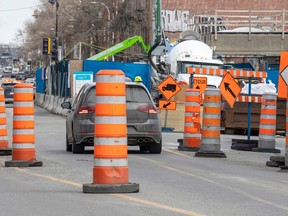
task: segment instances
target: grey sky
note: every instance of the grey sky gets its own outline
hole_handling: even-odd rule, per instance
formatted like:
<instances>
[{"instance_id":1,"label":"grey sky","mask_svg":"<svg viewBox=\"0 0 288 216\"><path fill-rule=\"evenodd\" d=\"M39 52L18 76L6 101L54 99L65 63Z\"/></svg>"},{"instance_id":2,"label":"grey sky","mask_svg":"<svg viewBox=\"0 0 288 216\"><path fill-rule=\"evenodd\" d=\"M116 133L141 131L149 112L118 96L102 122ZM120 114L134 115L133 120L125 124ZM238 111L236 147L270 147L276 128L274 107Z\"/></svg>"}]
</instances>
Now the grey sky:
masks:
<instances>
[{"instance_id":1,"label":"grey sky","mask_svg":"<svg viewBox=\"0 0 288 216\"><path fill-rule=\"evenodd\" d=\"M6 44L19 42L20 41L16 41L16 37L17 29L23 29L24 27L24 22L30 19L33 19L32 15L34 10L40 3L40 0L0 0L0 44Z\"/></svg>"}]
</instances>

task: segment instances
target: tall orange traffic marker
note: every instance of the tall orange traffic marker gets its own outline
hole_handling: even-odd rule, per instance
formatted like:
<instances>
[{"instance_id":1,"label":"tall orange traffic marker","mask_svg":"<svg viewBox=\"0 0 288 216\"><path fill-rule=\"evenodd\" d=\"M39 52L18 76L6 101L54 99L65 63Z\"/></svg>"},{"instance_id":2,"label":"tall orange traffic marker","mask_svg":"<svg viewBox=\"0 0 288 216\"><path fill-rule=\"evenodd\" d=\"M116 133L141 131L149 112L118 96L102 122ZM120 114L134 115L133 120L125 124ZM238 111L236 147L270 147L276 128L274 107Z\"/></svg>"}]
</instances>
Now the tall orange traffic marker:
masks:
<instances>
[{"instance_id":1,"label":"tall orange traffic marker","mask_svg":"<svg viewBox=\"0 0 288 216\"><path fill-rule=\"evenodd\" d=\"M4 93L4 89L0 87L0 156L10 155L12 154L12 150L9 147L7 128L6 115L5 100Z\"/></svg>"},{"instance_id":2,"label":"tall orange traffic marker","mask_svg":"<svg viewBox=\"0 0 288 216\"><path fill-rule=\"evenodd\" d=\"M38 166L42 166L42 162L36 160L35 146L34 123L34 111L33 86L30 84L23 83L21 84L16 84L14 87L13 117L13 126L12 149L12 161L6 161L5 164L6 167L23 167Z\"/></svg>"},{"instance_id":3,"label":"tall orange traffic marker","mask_svg":"<svg viewBox=\"0 0 288 216\"><path fill-rule=\"evenodd\" d=\"M285 88L287 88L286 95L286 135L285 133L286 137L285 153L284 166L282 166L280 171L283 172L288 172L288 87Z\"/></svg>"},{"instance_id":4,"label":"tall orange traffic marker","mask_svg":"<svg viewBox=\"0 0 288 216\"><path fill-rule=\"evenodd\" d=\"M217 157L226 158L226 155L220 150L220 146L221 116L221 93L219 89L207 88L204 93L203 115L202 122L202 136L201 141L200 150L195 153L195 156L200 157Z\"/></svg>"},{"instance_id":5,"label":"tall orange traffic marker","mask_svg":"<svg viewBox=\"0 0 288 216\"><path fill-rule=\"evenodd\" d=\"M263 152L280 153L280 149L275 149L276 142L275 138L276 134L276 125L277 103L277 94L268 92L263 94L262 98L261 109L260 119L259 130L259 135L258 146L257 148L253 148L252 151L257 152Z\"/></svg>"},{"instance_id":6,"label":"tall orange traffic marker","mask_svg":"<svg viewBox=\"0 0 288 216\"><path fill-rule=\"evenodd\" d=\"M96 75L96 91L94 137L94 157L93 180L93 184L83 184L83 193L131 193L139 191L139 184L128 182L128 167L127 144L127 131L126 108L126 97L125 74L119 70L101 70Z\"/></svg>"},{"instance_id":7,"label":"tall orange traffic marker","mask_svg":"<svg viewBox=\"0 0 288 216\"><path fill-rule=\"evenodd\" d=\"M184 129L184 136L183 143L182 143L178 146L178 150L185 151L198 151L200 146L201 138L201 133L200 112L200 101L201 97L200 90L194 89L187 89L185 93L185 108Z\"/></svg>"}]
</instances>

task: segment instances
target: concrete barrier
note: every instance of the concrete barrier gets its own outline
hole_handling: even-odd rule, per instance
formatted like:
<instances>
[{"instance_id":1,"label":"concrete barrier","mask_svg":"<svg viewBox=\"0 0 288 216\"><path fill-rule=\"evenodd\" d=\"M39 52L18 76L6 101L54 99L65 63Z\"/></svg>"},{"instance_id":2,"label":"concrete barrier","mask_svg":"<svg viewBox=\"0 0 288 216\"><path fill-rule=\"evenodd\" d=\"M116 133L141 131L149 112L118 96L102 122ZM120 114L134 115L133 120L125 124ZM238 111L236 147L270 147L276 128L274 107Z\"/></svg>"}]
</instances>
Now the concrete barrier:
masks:
<instances>
[{"instance_id":1,"label":"concrete barrier","mask_svg":"<svg viewBox=\"0 0 288 216\"><path fill-rule=\"evenodd\" d=\"M35 104L53 113L65 116L68 114L69 110L61 108L61 104L66 101L68 102L72 102L72 98L66 98L57 96L41 94L40 93L36 93L35 98Z\"/></svg>"},{"instance_id":2,"label":"concrete barrier","mask_svg":"<svg viewBox=\"0 0 288 216\"><path fill-rule=\"evenodd\" d=\"M62 109L61 105L65 100L65 98L61 97L60 98L59 96L56 110L56 114L61 114Z\"/></svg>"},{"instance_id":3,"label":"concrete barrier","mask_svg":"<svg viewBox=\"0 0 288 216\"><path fill-rule=\"evenodd\" d=\"M53 98L52 105L53 103L51 110L51 112L56 114L56 110L58 105L58 101L60 97L58 96L53 96Z\"/></svg>"}]
</instances>

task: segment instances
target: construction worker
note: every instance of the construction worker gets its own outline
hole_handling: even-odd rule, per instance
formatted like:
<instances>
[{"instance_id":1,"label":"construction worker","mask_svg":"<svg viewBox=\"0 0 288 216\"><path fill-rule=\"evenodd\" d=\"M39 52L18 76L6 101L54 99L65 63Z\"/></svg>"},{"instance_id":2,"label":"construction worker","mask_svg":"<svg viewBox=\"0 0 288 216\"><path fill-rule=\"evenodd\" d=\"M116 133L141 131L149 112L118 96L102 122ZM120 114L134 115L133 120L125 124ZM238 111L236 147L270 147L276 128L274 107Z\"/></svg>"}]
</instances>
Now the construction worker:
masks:
<instances>
[{"instance_id":1,"label":"construction worker","mask_svg":"<svg viewBox=\"0 0 288 216\"><path fill-rule=\"evenodd\" d=\"M141 77L142 76L137 76L134 78L134 82L138 82L141 83L143 81Z\"/></svg>"}]
</instances>

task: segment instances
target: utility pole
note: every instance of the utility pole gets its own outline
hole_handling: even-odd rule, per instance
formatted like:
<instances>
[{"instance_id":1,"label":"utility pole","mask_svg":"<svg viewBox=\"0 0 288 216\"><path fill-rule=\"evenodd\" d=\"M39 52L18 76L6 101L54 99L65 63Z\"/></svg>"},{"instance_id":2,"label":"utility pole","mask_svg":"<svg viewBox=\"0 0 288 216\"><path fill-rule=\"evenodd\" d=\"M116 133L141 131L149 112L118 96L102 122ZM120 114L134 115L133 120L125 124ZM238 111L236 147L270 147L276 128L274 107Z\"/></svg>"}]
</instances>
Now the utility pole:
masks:
<instances>
[{"instance_id":1,"label":"utility pole","mask_svg":"<svg viewBox=\"0 0 288 216\"><path fill-rule=\"evenodd\" d=\"M156 43L160 43L162 34L162 21L161 17L162 1L160 0L152 0L152 35L152 44L150 45L154 45Z\"/></svg>"},{"instance_id":2,"label":"utility pole","mask_svg":"<svg viewBox=\"0 0 288 216\"><path fill-rule=\"evenodd\" d=\"M55 21L56 19L55 28L55 33L54 48L52 56L52 60L57 61L59 60L58 55L59 55L58 50L59 52L59 48L58 44L59 46L58 30L58 12L59 4L59 0L49 0L47 1L53 5L55 5L56 10Z\"/></svg>"}]
</instances>

